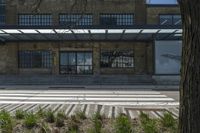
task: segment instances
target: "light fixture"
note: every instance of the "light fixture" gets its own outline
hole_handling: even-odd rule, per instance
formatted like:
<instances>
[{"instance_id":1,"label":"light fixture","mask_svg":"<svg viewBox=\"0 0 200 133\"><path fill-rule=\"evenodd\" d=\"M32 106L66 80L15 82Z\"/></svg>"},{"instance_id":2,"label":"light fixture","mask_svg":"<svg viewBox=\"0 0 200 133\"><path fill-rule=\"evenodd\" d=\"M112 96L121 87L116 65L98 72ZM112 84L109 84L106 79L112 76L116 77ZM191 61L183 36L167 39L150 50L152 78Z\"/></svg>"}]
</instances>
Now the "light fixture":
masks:
<instances>
[{"instance_id":1,"label":"light fixture","mask_svg":"<svg viewBox=\"0 0 200 133\"><path fill-rule=\"evenodd\" d=\"M108 29L108 33L121 34L123 31L123 29Z\"/></svg>"},{"instance_id":2,"label":"light fixture","mask_svg":"<svg viewBox=\"0 0 200 133\"><path fill-rule=\"evenodd\" d=\"M89 31L93 34L103 34L107 31L104 29L92 29Z\"/></svg>"},{"instance_id":3,"label":"light fixture","mask_svg":"<svg viewBox=\"0 0 200 133\"><path fill-rule=\"evenodd\" d=\"M66 34L64 33L68 34L72 32L68 29L55 29L55 31L59 34Z\"/></svg>"},{"instance_id":4,"label":"light fixture","mask_svg":"<svg viewBox=\"0 0 200 133\"><path fill-rule=\"evenodd\" d=\"M126 29L125 33L139 33L141 30L142 29Z\"/></svg>"},{"instance_id":5,"label":"light fixture","mask_svg":"<svg viewBox=\"0 0 200 133\"><path fill-rule=\"evenodd\" d=\"M38 32L36 30L30 29L20 29L21 32L29 34L37 34Z\"/></svg>"},{"instance_id":6,"label":"light fixture","mask_svg":"<svg viewBox=\"0 0 200 133\"><path fill-rule=\"evenodd\" d=\"M154 33L158 32L158 29L145 29L141 32L144 33Z\"/></svg>"},{"instance_id":7,"label":"light fixture","mask_svg":"<svg viewBox=\"0 0 200 133\"><path fill-rule=\"evenodd\" d=\"M89 31L84 29L72 29L72 33L73 32L77 34L80 34L89 33Z\"/></svg>"},{"instance_id":8,"label":"light fixture","mask_svg":"<svg viewBox=\"0 0 200 133\"><path fill-rule=\"evenodd\" d=\"M184 30L180 29L175 32L177 33L182 33L183 31Z\"/></svg>"},{"instance_id":9,"label":"light fixture","mask_svg":"<svg viewBox=\"0 0 200 133\"><path fill-rule=\"evenodd\" d=\"M4 30L3 31L10 34L21 34L21 32L19 30L15 29L6 29Z\"/></svg>"},{"instance_id":10,"label":"light fixture","mask_svg":"<svg viewBox=\"0 0 200 133\"><path fill-rule=\"evenodd\" d=\"M38 29L37 31L41 32L39 33L48 34L54 34L55 32L51 29Z\"/></svg>"},{"instance_id":11,"label":"light fixture","mask_svg":"<svg viewBox=\"0 0 200 133\"><path fill-rule=\"evenodd\" d=\"M161 33L172 33L176 30L174 29L162 29L158 32Z\"/></svg>"}]
</instances>

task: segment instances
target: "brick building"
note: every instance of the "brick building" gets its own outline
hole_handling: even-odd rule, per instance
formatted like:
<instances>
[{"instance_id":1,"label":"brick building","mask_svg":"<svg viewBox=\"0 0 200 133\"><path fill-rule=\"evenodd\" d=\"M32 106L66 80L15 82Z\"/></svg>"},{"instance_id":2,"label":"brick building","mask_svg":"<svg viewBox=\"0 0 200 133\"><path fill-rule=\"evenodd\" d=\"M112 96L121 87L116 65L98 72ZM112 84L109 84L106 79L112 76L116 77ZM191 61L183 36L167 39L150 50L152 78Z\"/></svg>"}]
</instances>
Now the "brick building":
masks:
<instances>
[{"instance_id":1,"label":"brick building","mask_svg":"<svg viewBox=\"0 0 200 133\"><path fill-rule=\"evenodd\" d=\"M73 76L92 77L109 76L113 77L128 76L135 77L140 75L149 77L179 75L181 52L181 36L182 36L180 11L178 5L159 5L149 4L142 0L77 0L77 2L74 0L42 0L41 2L34 0L14 0L10 1L4 0L0 0L0 74L4 76L7 75L14 75L19 77L23 75L29 76L38 75L42 76L46 75L68 77Z\"/></svg>"}]
</instances>

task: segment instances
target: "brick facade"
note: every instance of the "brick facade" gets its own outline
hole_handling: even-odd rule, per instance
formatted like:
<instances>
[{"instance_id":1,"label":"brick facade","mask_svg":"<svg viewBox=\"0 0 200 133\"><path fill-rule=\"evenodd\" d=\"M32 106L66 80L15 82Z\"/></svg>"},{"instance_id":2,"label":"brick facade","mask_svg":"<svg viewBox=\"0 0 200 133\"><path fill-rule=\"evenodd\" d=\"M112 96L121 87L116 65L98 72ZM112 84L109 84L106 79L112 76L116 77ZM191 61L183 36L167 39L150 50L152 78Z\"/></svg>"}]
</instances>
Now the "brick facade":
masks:
<instances>
[{"instance_id":1,"label":"brick facade","mask_svg":"<svg viewBox=\"0 0 200 133\"><path fill-rule=\"evenodd\" d=\"M42 74L52 74L59 75L59 51L92 51L93 55L93 75L104 74L132 74L130 75L139 74L153 74L153 65L154 60L153 49L154 42L151 40L146 42L140 42L132 41L128 42L94 41L76 41L54 42L8 42L4 44L0 45L0 74L33 74L37 73ZM98 26L99 22L99 13L134 13L134 21L136 25L145 24L158 24L159 14L179 14L179 7L150 7L146 5L144 1L140 0L88 0L87 8L86 13L93 13L93 24ZM53 65L51 69L18 69L18 50L48 50L52 51L53 59ZM100 68L100 50L108 50L111 49L123 49L134 50L134 68ZM53 16L53 25L59 25L59 13L69 13L71 8L73 4L71 0L43 0L43 1L39 9L39 13L51 13ZM6 24L11 25L18 25L18 14L23 13L32 13L33 8L29 2L33 1L19 0L13 0L6 3ZM79 0L79 3L73 11L73 13L80 13L84 7L80 7L83 5L82 0Z\"/></svg>"}]
</instances>

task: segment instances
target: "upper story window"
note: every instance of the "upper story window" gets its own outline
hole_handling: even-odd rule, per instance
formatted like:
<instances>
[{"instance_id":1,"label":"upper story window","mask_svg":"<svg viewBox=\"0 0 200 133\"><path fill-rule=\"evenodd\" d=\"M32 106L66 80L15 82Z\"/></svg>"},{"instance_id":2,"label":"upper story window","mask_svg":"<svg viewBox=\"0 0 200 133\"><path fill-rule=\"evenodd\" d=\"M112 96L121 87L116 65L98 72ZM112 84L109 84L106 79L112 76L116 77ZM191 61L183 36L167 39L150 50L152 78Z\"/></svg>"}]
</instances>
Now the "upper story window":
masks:
<instances>
[{"instance_id":1,"label":"upper story window","mask_svg":"<svg viewBox=\"0 0 200 133\"><path fill-rule=\"evenodd\" d=\"M69 26L74 25L85 26L92 25L93 23L93 18L92 14L60 14L59 17L59 21L60 25L64 25Z\"/></svg>"},{"instance_id":2,"label":"upper story window","mask_svg":"<svg viewBox=\"0 0 200 133\"><path fill-rule=\"evenodd\" d=\"M18 22L20 26L48 26L52 25L52 15L48 14L19 14L18 20L19 18Z\"/></svg>"},{"instance_id":3,"label":"upper story window","mask_svg":"<svg viewBox=\"0 0 200 133\"><path fill-rule=\"evenodd\" d=\"M0 0L0 25L1 25L5 24L5 0Z\"/></svg>"},{"instance_id":4,"label":"upper story window","mask_svg":"<svg viewBox=\"0 0 200 133\"><path fill-rule=\"evenodd\" d=\"M124 26L133 25L134 23L134 14L130 14L132 13L128 14L100 14L100 23L101 25L116 26Z\"/></svg>"},{"instance_id":5,"label":"upper story window","mask_svg":"<svg viewBox=\"0 0 200 133\"><path fill-rule=\"evenodd\" d=\"M181 25L182 23L181 19L181 15L160 15L160 25Z\"/></svg>"}]
</instances>

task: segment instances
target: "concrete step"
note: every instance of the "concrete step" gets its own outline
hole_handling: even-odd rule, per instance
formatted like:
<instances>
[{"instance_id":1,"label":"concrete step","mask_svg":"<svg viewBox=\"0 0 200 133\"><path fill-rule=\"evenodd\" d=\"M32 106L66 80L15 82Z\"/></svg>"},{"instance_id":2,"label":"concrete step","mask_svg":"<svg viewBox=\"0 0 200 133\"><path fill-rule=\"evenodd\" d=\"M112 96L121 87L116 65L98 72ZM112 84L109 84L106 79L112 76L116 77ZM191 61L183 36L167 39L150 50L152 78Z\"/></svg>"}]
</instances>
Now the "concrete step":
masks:
<instances>
[{"instance_id":1,"label":"concrete step","mask_svg":"<svg viewBox=\"0 0 200 133\"><path fill-rule=\"evenodd\" d=\"M60 76L44 75L20 75L0 75L0 85L44 85L132 85L137 84L135 85L142 84L153 84L154 82L154 80L150 77L152 76L142 75L118 75L105 75L95 76L91 75L87 76L87 75L82 76L76 75L66 76L58 75Z\"/></svg>"}]
</instances>

